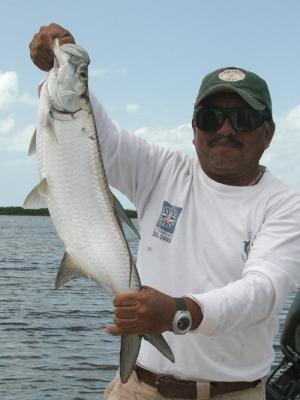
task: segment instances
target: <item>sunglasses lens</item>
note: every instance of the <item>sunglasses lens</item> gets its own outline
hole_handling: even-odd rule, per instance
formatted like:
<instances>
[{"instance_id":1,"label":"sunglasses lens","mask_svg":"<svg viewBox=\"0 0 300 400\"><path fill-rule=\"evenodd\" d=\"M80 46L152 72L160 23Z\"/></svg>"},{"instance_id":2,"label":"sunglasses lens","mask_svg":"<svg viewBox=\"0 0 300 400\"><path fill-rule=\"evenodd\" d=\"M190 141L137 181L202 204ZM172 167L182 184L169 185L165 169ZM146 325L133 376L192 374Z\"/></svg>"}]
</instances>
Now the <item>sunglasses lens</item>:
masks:
<instances>
[{"instance_id":1,"label":"sunglasses lens","mask_svg":"<svg viewBox=\"0 0 300 400\"><path fill-rule=\"evenodd\" d=\"M261 126L264 121L264 117L263 116L259 111L246 109L247 110L241 110L237 112L233 119L235 120L234 123L235 129L238 131L242 131L244 132L251 131Z\"/></svg>"},{"instance_id":2,"label":"sunglasses lens","mask_svg":"<svg viewBox=\"0 0 300 400\"><path fill-rule=\"evenodd\" d=\"M207 131L214 131L218 129L222 126L224 119L222 113L216 110L212 109L204 108L200 108L202 109L197 110L195 118L196 120L196 124L199 129Z\"/></svg>"}]
</instances>

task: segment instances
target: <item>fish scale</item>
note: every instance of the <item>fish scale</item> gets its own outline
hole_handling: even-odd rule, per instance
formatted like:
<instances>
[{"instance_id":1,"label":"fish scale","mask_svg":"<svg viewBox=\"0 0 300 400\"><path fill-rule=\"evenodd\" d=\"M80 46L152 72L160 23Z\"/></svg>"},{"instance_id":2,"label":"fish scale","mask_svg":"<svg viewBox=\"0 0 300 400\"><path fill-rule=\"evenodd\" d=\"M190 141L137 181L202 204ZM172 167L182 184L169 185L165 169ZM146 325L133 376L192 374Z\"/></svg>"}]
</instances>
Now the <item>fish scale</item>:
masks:
<instances>
[{"instance_id":1,"label":"fish scale","mask_svg":"<svg viewBox=\"0 0 300 400\"><path fill-rule=\"evenodd\" d=\"M92 279L101 285L111 295L141 289L140 279L124 234L121 222L125 222L138 234L134 226L111 191L108 185L102 158L100 145L88 93L87 80L87 69L89 58L85 50L77 45L61 45L55 40L53 50L55 57L54 66L41 88L40 93L37 130L30 144L29 155L36 149L41 182L27 196L24 206L28 208L40 207L45 202L58 235L66 248L56 279L56 288L69 281L84 276ZM135 365L141 342L141 335L130 334L121 336L120 367L121 382L127 381ZM142 336L151 343L171 361L174 362L173 353L162 335L150 335L146 334Z\"/></svg>"}]
</instances>

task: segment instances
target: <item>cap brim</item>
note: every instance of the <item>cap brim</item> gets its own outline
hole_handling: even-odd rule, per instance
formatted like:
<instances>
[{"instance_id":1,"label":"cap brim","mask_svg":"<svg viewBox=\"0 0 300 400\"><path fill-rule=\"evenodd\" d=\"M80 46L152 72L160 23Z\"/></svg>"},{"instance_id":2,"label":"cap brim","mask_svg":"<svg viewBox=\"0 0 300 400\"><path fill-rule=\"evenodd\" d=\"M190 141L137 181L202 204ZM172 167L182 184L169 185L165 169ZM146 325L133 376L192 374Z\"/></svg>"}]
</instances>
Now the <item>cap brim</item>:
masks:
<instances>
[{"instance_id":1,"label":"cap brim","mask_svg":"<svg viewBox=\"0 0 300 400\"><path fill-rule=\"evenodd\" d=\"M219 84L221 85L216 85L210 88L206 91L196 100L195 107L196 108L204 99L213 94L219 93L230 92L234 92L238 94L253 108L257 110L264 110L266 107L266 105L260 102L252 96L251 96L246 92L245 91L234 86L229 84Z\"/></svg>"}]
</instances>

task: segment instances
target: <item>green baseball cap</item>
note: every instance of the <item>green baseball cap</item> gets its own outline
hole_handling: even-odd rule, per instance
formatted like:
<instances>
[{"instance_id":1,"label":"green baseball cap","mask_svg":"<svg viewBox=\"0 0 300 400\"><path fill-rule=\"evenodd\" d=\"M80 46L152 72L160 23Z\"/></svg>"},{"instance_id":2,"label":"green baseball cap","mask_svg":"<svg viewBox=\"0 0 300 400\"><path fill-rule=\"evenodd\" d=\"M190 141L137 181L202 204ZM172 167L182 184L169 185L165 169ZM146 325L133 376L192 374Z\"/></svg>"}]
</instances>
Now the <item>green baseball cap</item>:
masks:
<instances>
[{"instance_id":1,"label":"green baseball cap","mask_svg":"<svg viewBox=\"0 0 300 400\"><path fill-rule=\"evenodd\" d=\"M256 74L252 72L236 67L225 67L212 72L205 76L203 80L197 96L194 108L197 109L200 103L209 96L216 93L229 92L233 91L240 95L251 107L257 110L264 110L267 108L272 115L272 103L268 87L265 81Z\"/></svg>"}]
</instances>

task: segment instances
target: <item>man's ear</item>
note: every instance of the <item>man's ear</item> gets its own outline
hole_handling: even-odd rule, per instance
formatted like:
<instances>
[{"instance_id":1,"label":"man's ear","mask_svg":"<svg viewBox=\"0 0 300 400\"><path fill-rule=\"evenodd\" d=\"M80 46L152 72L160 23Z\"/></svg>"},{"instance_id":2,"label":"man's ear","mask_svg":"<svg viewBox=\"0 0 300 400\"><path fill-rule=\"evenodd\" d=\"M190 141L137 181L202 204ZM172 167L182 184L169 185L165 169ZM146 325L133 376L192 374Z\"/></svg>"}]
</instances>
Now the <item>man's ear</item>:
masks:
<instances>
[{"instance_id":1,"label":"man's ear","mask_svg":"<svg viewBox=\"0 0 300 400\"><path fill-rule=\"evenodd\" d=\"M192 143L195 144L196 127L195 119L193 117L192 122L192 127L194 135L193 138Z\"/></svg>"},{"instance_id":2,"label":"man's ear","mask_svg":"<svg viewBox=\"0 0 300 400\"><path fill-rule=\"evenodd\" d=\"M274 135L275 129L275 124L272 120L271 122L267 122L264 124L264 128L265 144L265 148L266 150L269 146L271 142Z\"/></svg>"}]
</instances>

